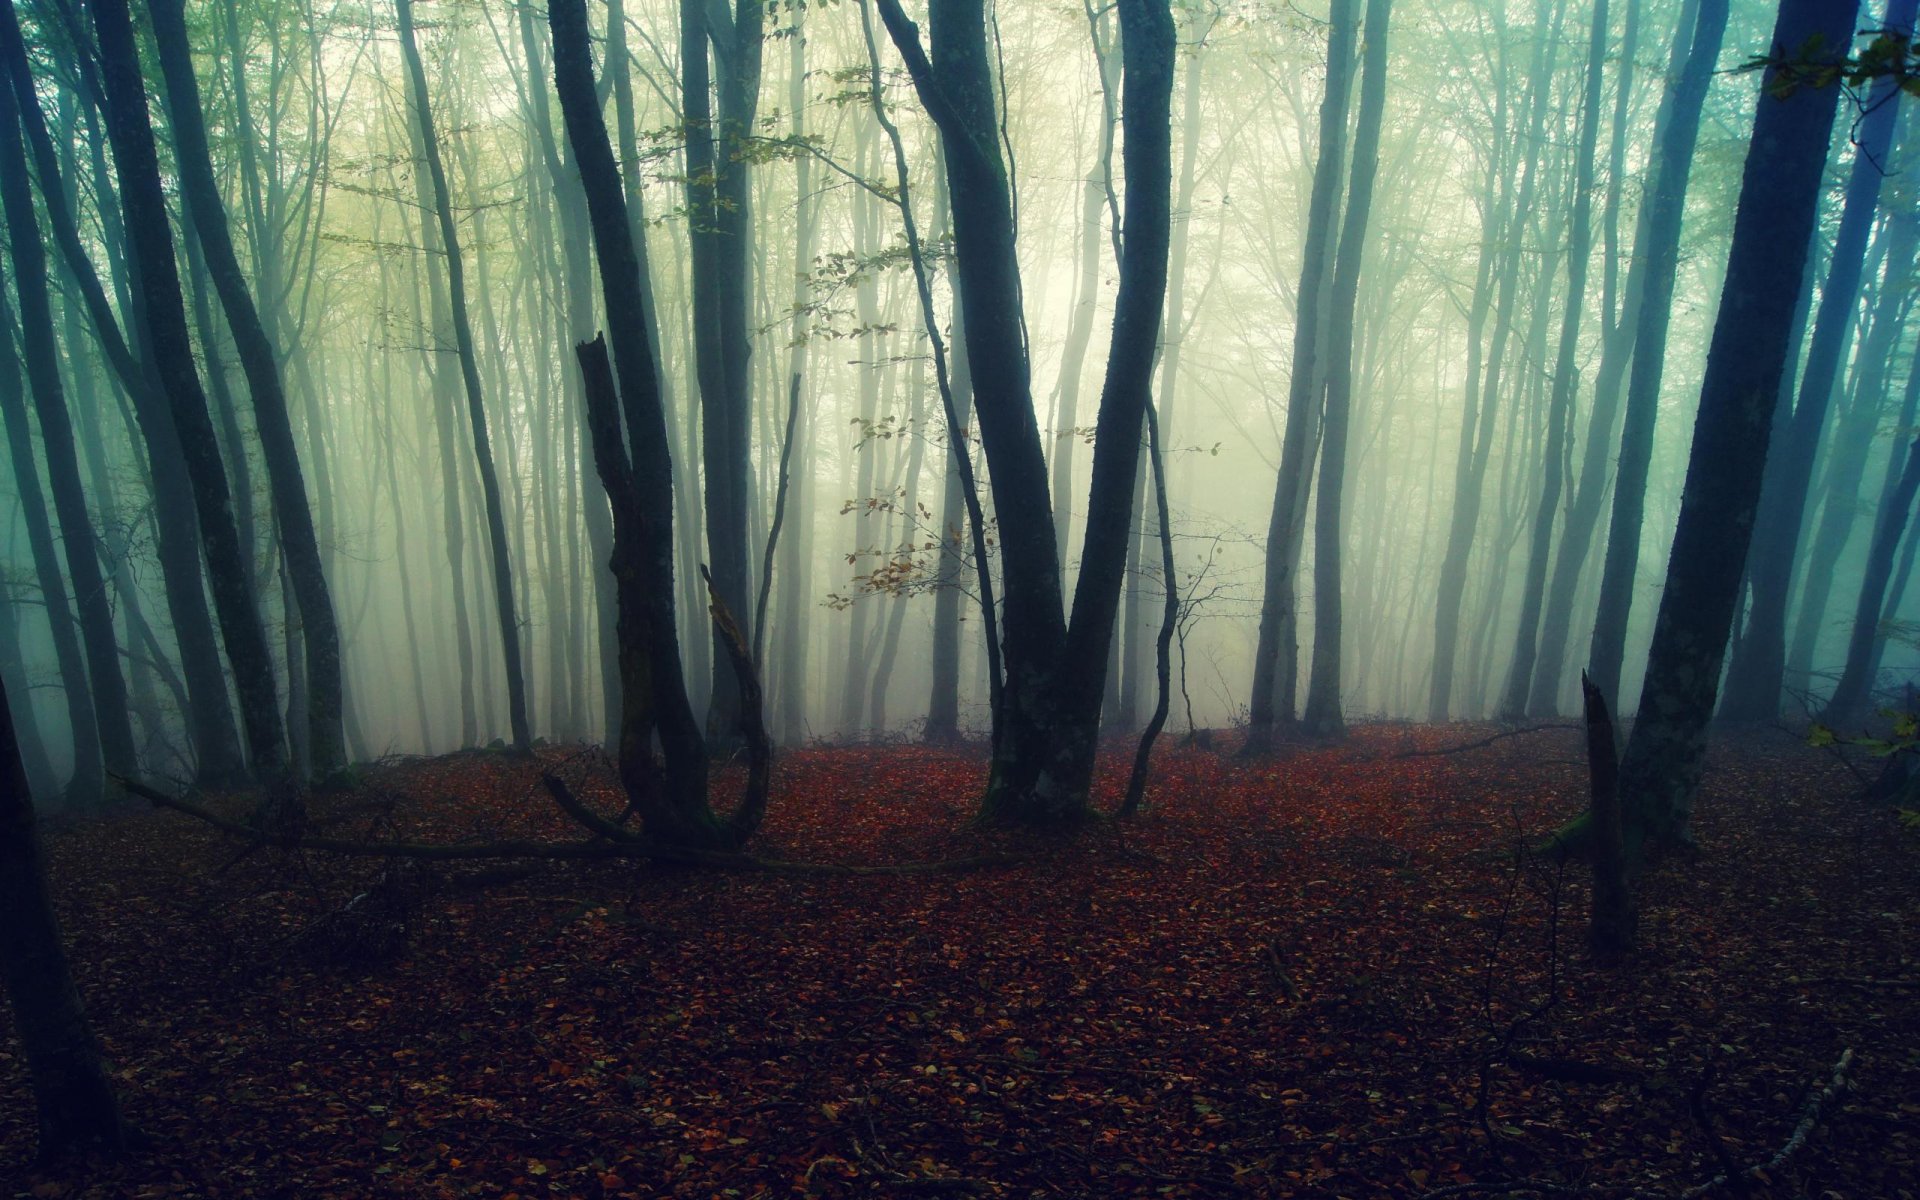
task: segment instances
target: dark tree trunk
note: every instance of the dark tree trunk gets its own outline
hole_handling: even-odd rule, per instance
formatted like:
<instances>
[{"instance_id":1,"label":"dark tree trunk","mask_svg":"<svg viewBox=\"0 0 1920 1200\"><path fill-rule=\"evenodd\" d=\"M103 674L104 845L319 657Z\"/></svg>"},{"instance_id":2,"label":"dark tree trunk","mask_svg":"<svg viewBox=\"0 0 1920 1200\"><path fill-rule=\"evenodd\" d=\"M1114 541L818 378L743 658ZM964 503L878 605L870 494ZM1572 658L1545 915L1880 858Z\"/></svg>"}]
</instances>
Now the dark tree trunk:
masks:
<instances>
[{"instance_id":1,"label":"dark tree trunk","mask_svg":"<svg viewBox=\"0 0 1920 1200\"><path fill-rule=\"evenodd\" d=\"M1488 200L1496 215L1489 228L1503 251L1496 260L1486 262L1488 283L1496 293L1485 297L1477 286L1474 307L1483 328L1490 303L1493 326L1483 368L1477 356L1478 332L1470 315L1470 341L1477 351L1469 363L1467 408L1456 465L1455 484L1446 547L1439 574L1435 602L1434 666L1429 705L1431 720L1445 720L1450 710L1469 564L1479 523L1501 389L1507 342L1512 333L1526 231L1533 217L1540 172L1539 161L1564 2L1541 0L1537 6L1534 47L1528 75L1528 108L1518 190ZM1487 571L1486 578L1500 578L1503 571Z\"/></svg>"},{"instance_id":2,"label":"dark tree trunk","mask_svg":"<svg viewBox=\"0 0 1920 1200\"><path fill-rule=\"evenodd\" d=\"M11 6L0 4L0 56L10 74L50 229L104 356L132 403L138 432L133 441L144 447L152 495L156 547L167 604L180 654L197 782L205 786L229 786L244 779L245 769L212 621L202 584L200 548L191 488L173 421L150 363L137 362L107 301L103 285L79 238L61 166L42 116ZM103 224L111 232L115 227L111 188L97 137L90 137ZM132 326L140 325L138 298L123 290L122 301ZM130 620L137 608L128 603ZM119 243L109 236L109 249Z\"/></svg>"},{"instance_id":3,"label":"dark tree trunk","mask_svg":"<svg viewBox=\"0 0 1920 1200\"><path fill-rule=\"evenodd\" d=\"M1595 625L1590 646L1588 671L1592 684L1624 711L1628 710L1619 690L1645 511L1646 491L1678 262L1678 249L1690 174L1705 97L1714 72L1728 18L1728 0L1701 0L1686 64L1674 88L1671 120L1654 147L1643 259L1647 273L1629 379Z\"/></svg>"},{"instance_id":4,"label":"dark tree trunk","mask_svg":"<svg viewBox=\"0 0 1920 1200\"><path fill-rule=\"evenodd\" d=\"M401 48L406 67L442 247L445 252L450 311L484 509L488 527L493 588L500 630L512 742L522 752L531 746L518 619L515 608L512 569L501 497L487 428L477 356L466 304L464 269L445 171L433 122L425 73L414 36L411 0L396 0Z\"/></svg>"},{"instance_id":5,"label":"dark tree trunk","mask_svg":"<svg viewBox=\"0 0 1920 1200\"><path fill-rule=\"evenodd\" d=\"M1687 476L1638 714L1621 768L1621 794L1629 825L1630 850L1644 841L1669 845L1689 841L1692 798L1704 765L1705 740L1758 505L1763 468L1808 241L1814 222L1839 88L1799 86L1783 97L1776 94L1779 68L1769 68L1758 105L1734 226L1726 279L1709 351ZM1857 0L1783 0L1771 44L1783 47L1815 46L1827 56L1844 54L1852 39Z\"/></svg>"},{"instance_id":6,"label":"dark tree trunk","mask_svg":"<svg viewBox=\"0 0 1920 1200\"><path fill-rule=\"evenodd\" d=\"M1354 48L1358 31L1359 0L1335 0L1330 16L1327 80L1319 113L1318 154L1309 204L1296 308L1287 414L1275 495L1267 532L1264 585L1249 710L1246 753L1267 753L1279 726L1291 725L1295 718L1298 649L1296 580L1324 399L1323 325L1335 247L1333 233L1340 203L1340 166L1344 155Z\"/></svg>"},{"instance_id":7,"label":"dark tree trunk","mask_svg":"<svg viewBox=\"0 0 1920 1200\"><path fill-rule=\"evenodd\" d=\"M762 0L681 0L681 60L696 352L702 416L707 542L715 588L729 611L750 614L748 552L751 384L749 322L749 274L752 256L751 192L748 165L758 103L765 16ZM720 666L728 658L717 629L713 634L713 673L706 732L716 751L739 745L740 700L732 674ZM709 92L718 93L717 115Z\"/></svg>"},{"instance_id":8,"label":"dark tree trunk","mask_svg":"<svg viewBox=\"0 0 1920 1200\"><path fill-rule=\"evenodd\" d=\"M1902 90L1894 79L1882 79L1872 86L1861 121L1841 219L1815 319L1799 390L1786 436L1773 444L1748 576L1751 599L1746 625L1734 647L1721 714L1725 719L1770 721L1778 716L1784 679L1787 611L1813 469L1857 305L1865 253L1877 210ZM1911 32L1919 5L1915 0L1888 0L1881 27Z\"/></svg>"},{"instance_id":9,"label":"dark tree trunk","mask_svg":"<svg viewBox=\"0 0 1920 1200\"><path fill-rule=\"evenodd\" d=\"M1607 0L1594 0L1578 147L1575 159L1568 253L1568 280L1560 334L1551 380L1541 486L1532 516L1515 646L1499 711L1505 719L1520 719L1526 712L1539 648L1539 631L1554 530L1566 481L1574 403L1578 387L1579 334L1586 303L1586 287L1592 244L1592 197L1605 64L1609 40Z\"/></svg>"},{"instance_id":10,"label":"dark tree trunk","mask_svg":"<svg viewBox=\"0 0 1920 1200\"><path fill-rule=\"evenodd\" d=\"M0 685L0 910L8 915L0 924L0 967L32 1085L38 1116L38 1156L43 1160L89 1151L121 1152L133 1147L142 1139L123 1119L103 1058L72 977L46 882L44 858L37 839L33 804L14 731L14 720L4 685Z\"/></svg>"},{"instance_id":11,"label":"dark tree trunk","mask_svg":"<svg viewBox=\"0 0 1920 1200\"><path fill-rule=\"evenodd\" d=\"M1619 752L1615 730L1605 698L1583 673L1582 681L1590 784L1590 808L1594 830L1593 881L1588 937L1590 949L1603 960L1617 959L1632 949L1637 918L1625 850L1619 785Z\"/></svg>"},{"instance_id":12,"label":"dark tree trunk","mask_svg":"<svg viewBox=\"0 0 1920 1200\"><path fill-rule=\"evenodd\" d=\"M1367 0L1360 98L1345 214L1331 284L1326 371L1325 413L1315 523L1315 623L1309 689L1302 721L1311 735L1324 738L1342 737L1345 730L1341 701L1343 505L1353 384L1355 310L1378 162L1380 130L1385 106L1388 33L1392 0Z\"/></svg>"},{"instance_id":13,"label":"dark tree trunk","mask_svg":"<svg viewBox=\"0 0 1920 1200\"><path fill-rule=\"evenodd\" d=\"M90 806L102 797L104 781L100 740L85 659L72 615L66 581L60 564L34 452L19 363L15 354L12 316L4 297L0 295L0 417L4 417L13 476L41 598L44 607L60 675L73 752L73 771L66 788L69 802Z\"/></svg>"},{"instance_id":14,"label":"dark tree trunk","mask_svg":"<svg viewBox=\"0 0 1920 1200\"><path fill-rule=\"evenodd\" d=\"M107 771L126 777L138 772L135 742L111 604L101 566L98 543L83 486L70 416L60 373L44 249L32 199L20 130L11 93L0 87L0 198L4 199L27 378L39 423L48 479L86 652L87 674L100 755Z\"/></svg>"},{"instance_id":15,"label":"dark tree trunk","mask_svg":"<svg viewBox=\"0 0 1920 1200\"><path fill-rule=\"evenodd\" d=\"M187 211L224 310L249 387L274 507L274 518L292 591L298 607L306 672L307 760L314 778L326 778L346 764L343 736L343 677L339 631L315 529L278 364L278 353L263 324L234 249L208 146L182 0L148 0L161 69L166 81L168 112Z\"/></svg>"},{"instance_id":16,"label":"dark tree trunk","mask_svg":"<svg viewBox=\"0 0 1920 1200\"><path fill-rule=\"evenodd\" d=\"M982 820L1046 823L1077 819L1087 811L1100 704L1132 517L1131 495L1165 294L1170 222L1173 25L1164 0L1122 0L1120 11L1123 53L1127 188L1120 294L1097 427L1086 536L1070 626L1062 609L1058 550L1051 521L1018 521L1001 529L1006 601L1004 699ZM932 62L896 0L879 0L880 14L943 138L981 434L992 473L995 507L1001 513L1050 513L1046 469L1034 412L1022 319L1010 191L1001 154L983 4L978 0L941 0L932 7Z\"/></svg>"},{"instance_id":17,"label":"dark tree trunk","mask_svg":"<svg viewBox=\"0 0 1920 1200\"><path fill-rule=\"evenodd\" d=\"M549 5L557 88L569 137L585 189L614 354L611 368L599 342L579 347L594 455L614 516L614 569L619 605L619 652L622 682L620 753L623 781L651 834L697 846L733 844L751 834L752 828L722 821L709 806L707 750L684 683L675 616L672 461L654 351L641 301L643 282L621 184L594 88L584 0L555 0ZM665 756L665 772L655 778L651 742L657 736ZM619 433L623 418L627 434L624 446Z\"/></svg>"},{"instance_id":18,"label":"dark tree trunk","mask_svg":"<svg viewBox=\"0 0 1920 1200\"><path fill-rule=\"evenodd\" d=\"M1848 723L1866 714L1877 678L1877 649L1885 640L1882 617L1897 554L1912 516L1916 492L1920 492L1920 440L1910 445L1902 461L1897 453L1888 470L1893 483L1882 498L1854 612L1843 672L1820 718L1829 725ZM1902 428L1910 428L1920 395L1920 360L1910 362Z\"/></svg>"},{"instance_id":19,"label":"dark tree trunk","mask_svg":"<svg viewBox=\"0 0 1920 1200\"><path fill-rule=\"evenodd\" d=\"M246 553L238 538L224 466L193 356L132 22L125 0L102 0L91 6L100 52L109 138L112 142L130 253L136 266L147 335L146 346L173 417L192 490L214 605L239 697L252 768L267 789L264 816L292 816L297 801L289 784L284 727L280 718L271 657Z\"/></svg>"}]
</instances>

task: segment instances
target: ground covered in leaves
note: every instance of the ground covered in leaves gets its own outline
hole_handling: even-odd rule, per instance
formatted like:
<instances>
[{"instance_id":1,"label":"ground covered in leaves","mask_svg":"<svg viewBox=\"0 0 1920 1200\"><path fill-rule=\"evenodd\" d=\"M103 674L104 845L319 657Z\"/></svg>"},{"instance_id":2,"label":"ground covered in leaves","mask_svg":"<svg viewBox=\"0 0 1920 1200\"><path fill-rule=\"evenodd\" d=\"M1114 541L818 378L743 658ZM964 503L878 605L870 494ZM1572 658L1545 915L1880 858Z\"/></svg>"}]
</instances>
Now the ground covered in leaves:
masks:
<instances>
[{"instance_id":1,"label":"ground covered in leaves","mask_svg":"<svg viewBox=\"0 0 1920 1200\"><path fill-rule=\"evenodd\" d=\"M1850 797L1855 781L1834 759L1776 734L1718 746L1699 811L1700 862L1662 868L1645 887L1644 950L1626 969L1600 970L1583 953L1584 873L1520 853L1584 803L1580 733L1550 729L1451 754L1489 727L1360 729L1348 743L1253 765L1200 748L1164 752L1145 816L1040 841L966 827L984 767L978 754L902 747L810 750L783 757L760 856L820 863L903 864L1013 853L1020 863L925 874L820 876L615 862L425 865L253 850L180 814L143 812L48 831L56 886L79 977L134 1117L158 1145L134 1161L35 1171L24 1069L0 1013L0 1196L408 1197L1193 1196L1685 1195L1724 1169L1772 1159L1849 1049L1851 1090L1829 1104L1803 1145L1757 1187L1826 1198L1920 1194L1920 837ZM331 836L441 840L578 836L522 761L480 753L389 765L316 809ZM586 798L613 814L602 767L551 749Z\"/></svg>"}]
</instances>

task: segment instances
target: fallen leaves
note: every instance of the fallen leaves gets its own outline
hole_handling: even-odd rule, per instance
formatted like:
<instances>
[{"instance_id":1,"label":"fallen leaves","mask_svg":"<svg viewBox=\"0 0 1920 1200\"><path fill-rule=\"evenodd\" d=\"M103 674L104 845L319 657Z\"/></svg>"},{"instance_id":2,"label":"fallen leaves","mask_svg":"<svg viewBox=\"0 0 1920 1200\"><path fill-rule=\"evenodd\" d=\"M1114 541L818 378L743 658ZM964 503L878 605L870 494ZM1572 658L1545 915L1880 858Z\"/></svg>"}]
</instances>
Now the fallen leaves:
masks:
<instances>
[{"instance_id":1,"label":"fallen leaves","mask_svg":"<svg viewBox=\"0 0 1920 1200\"><path fill-rule=\"evenodd\" d=\"M162 1139L146 1158L23 1177L27 1196L590 1197L1413 1195L1526 1173L1605 1195L1682 1192L1720 1170L1688 1110L1689 1086L1717 1058L1711 1116L1740 1162L1766 1162L1843 1045L1858 1048L1857 1085L1775 1179L1779 1187L1898 1198L1917 1175L1920 1022L1911 1003L1919 848L1883 811L1854 805L1829 761L1784 739L1720 748L1700 810L1703 862L1654 875L1646 892L1645 951L1627 972L1597 972L1572 947L1586 899L1579 873L1515 866L1512 854L1576 810L1583 794L1577 731L1543 731L1454 754L1428 753L1486 737L1487 729L1377 727L1341 746L1252 765L1196 749L1164 751L1143 820L1035 842L966 827L984 766L976 755L909 748L804 751L785 758L758 853L778 860L876 865L1031 854L990 874L753 875L637 862L575 862L469 879L442 871L382 918L404 932L372 960L341 962L306 932L380 885L384 863L259 849L242 856L222 834L172 814L137 814L51 836L56 882L83 986L139 1122ZM575 836L538 790L538 766L470 753L381 769L360 793L315 807L331 836L470 841ZM0 1050L0 1163L24 1162L32 1135L20 1064ZM605 780L583 778L575 790L601 813L620 810ZM1121 755L1101 785L1117 795Z\"/></svg>"}]
</instances>

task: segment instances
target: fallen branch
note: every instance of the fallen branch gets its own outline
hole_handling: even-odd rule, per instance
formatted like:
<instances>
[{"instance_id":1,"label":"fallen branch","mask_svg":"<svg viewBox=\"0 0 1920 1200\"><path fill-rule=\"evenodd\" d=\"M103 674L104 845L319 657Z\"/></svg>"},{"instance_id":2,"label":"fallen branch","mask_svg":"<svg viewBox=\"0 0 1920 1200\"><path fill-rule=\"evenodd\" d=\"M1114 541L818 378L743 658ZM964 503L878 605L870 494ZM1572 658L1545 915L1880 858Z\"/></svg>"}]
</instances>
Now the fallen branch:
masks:
<instances>
[{"instance_id":1,"label":"fallen branch","mask_svg":"<svg viewBox=\"0 0 1920 1200\"><path fill-rule=\"evenodd\" d=\"M1810 1095L1802 1106L1800 1117L1788 1139L1774 1155L1764 1163L1748 1167L1733 1173L1724 1171L1705 1182L1682 1193L1682 1200L1691 1200L1730 1183L1743 1188L1752 1181L1767 1182L1766 1177L1777 1170L1802 1148L1817 1125L1824 1109L1846 1091L1850 1085L1848 1076L1854 1059L1854 1052L1850 1047L1843 1052L1834 1067L1829 1082L1819 1091Z\"/></svg>"},{"instance_id":2,"label":"fallen branch","mask_svg":"<svg viewBox=\"0 0 1920 1200\"><path fill-rule=\"evenodd\" d=\"M1578 729L1583 726L1565 722L1556 722L1503 731L1473 742L1451 747L1405 751L1393 756L1395 760L1425 757L1446 756L1482 748L1504 739L1547 730Z\"/></svg>"},{"instance_id":3,"label":"fallen branch","mask_svg":"<svg viewBox=\"0 0 1920 1200\"><path fill-rule=\"evenodd\" d=\"M472 843L365 842L342 839L311 837L254 827L130 780L121 780L127 791L158 806L183 813L224 832L262 845L288 850L311 850L352 856L402 858L430 861L510 859L586 860L641 859L685 865L783 875L821 877L886 876L970 871L1018 865L1031 861L1028 856L993 854L917 863L865 865L803 862L762 858L747 854L678 847L654 842L593 840L570 842L518 840Z\"/></svg>"}]
</instances>

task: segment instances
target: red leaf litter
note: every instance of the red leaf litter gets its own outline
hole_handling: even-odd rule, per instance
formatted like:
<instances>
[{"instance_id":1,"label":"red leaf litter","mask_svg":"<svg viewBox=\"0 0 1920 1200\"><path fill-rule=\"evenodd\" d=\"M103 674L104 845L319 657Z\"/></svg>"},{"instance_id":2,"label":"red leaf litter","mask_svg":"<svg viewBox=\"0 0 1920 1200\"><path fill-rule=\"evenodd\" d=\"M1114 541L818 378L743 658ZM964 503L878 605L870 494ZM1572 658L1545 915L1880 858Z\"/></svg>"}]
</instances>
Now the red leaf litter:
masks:
<instances>
[{"instance_id":1,"label":"red leaf litter","mask_svg":"<svg viewBox=\"0 0 1920 1200\"><path fill-rule=\"evenodd\" d=\"M1836 760L1776 735L1719 744L1698 808L1699 860L1662 864L1645 880L1639 956L1606 970L1585 954L1586 873L1529 852L1585 803L1581 734L1558 729L1432 755L1485 737L1488 728L1375 726L1338 745L1252 762L1215 749L1163 749L1144 817L1050 836L978 831L967 824L986 768L980 753L901 747L804 750L783 757L759 857L872 866L1018 854L1014 864L904 875L794 875L622 861L422 864L258 850L175 812L144 812L47 830L56 891L80 984L133 1118L156 1142L134 1159L32 1168L32 1105L12 1029L0 1015L0 1197L1058 1197L1544 1195L1683 1196L1733 1165L1765 1165L1792 1139L1848 1049L1852 1069L1784 1162L1743 1182L1749 1194L1895 1198L1920 1193L1920 840L1890 809L1866 805ZM389 842L581 837L537 786L540 766L572 772L584 800L617 815L605 769L570 751L545 750L541 765L486 752L389 764L315 807L315 832ZM1098 787L1104 803L1118 795L1128 754L1116 745Z\"/></svg>"}]
</instances>

